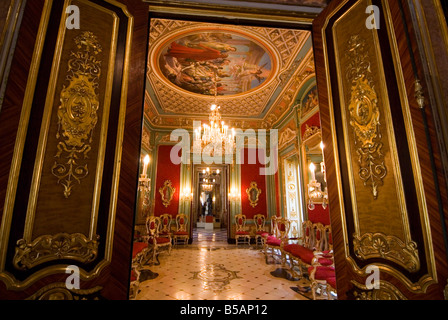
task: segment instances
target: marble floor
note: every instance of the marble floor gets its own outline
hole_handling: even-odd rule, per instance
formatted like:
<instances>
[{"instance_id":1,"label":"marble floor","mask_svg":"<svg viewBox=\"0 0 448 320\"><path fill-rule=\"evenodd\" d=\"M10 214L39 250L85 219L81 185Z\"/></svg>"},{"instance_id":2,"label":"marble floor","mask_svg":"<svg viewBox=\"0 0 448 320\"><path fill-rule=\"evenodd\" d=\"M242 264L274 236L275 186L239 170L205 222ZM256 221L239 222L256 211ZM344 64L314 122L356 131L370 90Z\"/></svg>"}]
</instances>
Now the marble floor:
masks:
<instances>
[{"instance_id":1,"label":"marble floor","mask_svg":"<svg viewBox=\"0 0 448 320\"><path fill-rule=\"evenodd\" d=\"M179 245L173 248L170 255L166 252L162 252L159 256L159 265L147 266L142 274L141 282L137 291L136 300L309 300L306 296L299 293L297 289L300 281L286 277L280 265L276 264L267 264L263 252L254 245L243 245L227 244L226 229L211 230L197 229L194 233L192 245Z\"/></svg>"}]
</instances>

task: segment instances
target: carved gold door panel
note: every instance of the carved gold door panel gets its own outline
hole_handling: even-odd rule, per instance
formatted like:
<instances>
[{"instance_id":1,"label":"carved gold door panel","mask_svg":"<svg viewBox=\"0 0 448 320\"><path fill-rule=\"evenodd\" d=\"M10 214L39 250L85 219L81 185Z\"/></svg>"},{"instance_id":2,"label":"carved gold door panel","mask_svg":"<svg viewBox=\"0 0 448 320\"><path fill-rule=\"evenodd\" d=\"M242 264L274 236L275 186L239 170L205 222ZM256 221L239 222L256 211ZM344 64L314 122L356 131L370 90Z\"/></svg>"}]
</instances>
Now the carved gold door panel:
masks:
<instances>
[{"instance_id":1,"label":"carved gold door panel","mask_svg":"<svg viewBox=\"0 0 448 320\"><path fill-rule=\"evenodd\" d=\"M37 1L25 7L25 17L41 17L27 21L36 32L34 41L24 44L33 36L24 31L19 37L19 49L31 53L28 75L21 105L15 106L18 118L15 144L11 157L8 182L2 209L0 244L0 296L14 299L69 298L127 298L128 268L120 275L123 288L113 288L110 271L120 258L113 246L117 244L116 231L126 237L121 266L130 265L129 255L131 243L133 207L120 210L119 198L127 197L131 205L136 197L133 191L123 191L122 180L125 176L136 177L138 162L123 166L123 150L128 144L128 137L125 133L129 75L134 19L124 4L114 0L98 1L90 0ZM80 287L66 287L65 281L73 269L79 272ZM6 91L4 113L13 112L14 106L8 105L8 98L15 93ZM126 227L116 223L127 219ZM12 68L20 65L20 61L14 60ZM138 140L138 129L134 134L133 141ZM19 81L13 75L10 82ZM10 133L15 130L9 126Z\"/></svg>"},{"instance_id":2,"label":"carved gold door panel","mask_svg":"<svg viewBox=\"0 0 448 320\"><path fill-rule=\"evenodd\" d=\"M405 7L400 7L398 1L345 0L333 2L314 23L316 60L319 96L322 118L322 135L326 146L325 153L331 219L334 236L339 298L441 298L446 284L446 253L443 247L443 239L438 237L442 229L431 224L436 223L437 207L431 207L434 200L432 174L427 172L428 163L422 163L422 156L425 152L425 136L417 134L422 123L420 111L415 112L416 100L411 92L413 80L409 75L409 65L404 65L410 60L402 19L406 14Z\"/></svg>"}]
</instances>

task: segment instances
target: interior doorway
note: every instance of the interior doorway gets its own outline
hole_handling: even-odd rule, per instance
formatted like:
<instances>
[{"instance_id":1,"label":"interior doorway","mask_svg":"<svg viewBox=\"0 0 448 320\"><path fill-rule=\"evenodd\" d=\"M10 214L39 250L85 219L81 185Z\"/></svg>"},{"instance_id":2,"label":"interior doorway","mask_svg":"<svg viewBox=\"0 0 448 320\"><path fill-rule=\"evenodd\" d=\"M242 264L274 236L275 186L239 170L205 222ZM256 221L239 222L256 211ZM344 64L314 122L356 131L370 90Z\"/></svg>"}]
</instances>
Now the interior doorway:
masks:
<instances>
[{"instance_id":1,"label":"interior doorway","mask_svg":"<svg viewBox=\"0 0 448 320\"><path fill-rule=\"evenodd\" d=\"M228 193L228 165L213 165L209 166L205 164L193 165L193 195L194 193L190 218L191 235L203 230L210 232L214 230L227 230L226 234L229 235L229 208L227 195Z\"/></svg>"}]
</instances>

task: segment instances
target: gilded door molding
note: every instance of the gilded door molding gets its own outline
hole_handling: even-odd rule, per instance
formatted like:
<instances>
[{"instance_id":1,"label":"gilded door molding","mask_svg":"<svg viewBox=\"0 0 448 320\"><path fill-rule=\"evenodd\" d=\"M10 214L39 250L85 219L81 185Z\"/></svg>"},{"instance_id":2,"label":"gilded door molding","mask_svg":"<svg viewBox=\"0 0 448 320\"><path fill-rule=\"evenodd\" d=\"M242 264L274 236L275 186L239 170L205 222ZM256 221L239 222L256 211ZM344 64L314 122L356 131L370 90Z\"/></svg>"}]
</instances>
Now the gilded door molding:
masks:
<instances>
[{"instance_id":1,"label":"gilded door molding","mask_svg":"<svg viewBox=\"0 0 448 320\"><path fill-rule=\"evenodd\" d=\"M413 128L410 122L409 105L390 13L388 1L381 1L381 12L384 16L380 30L366 28L365 22L368 17L365 13L367 7L372 5L372 1L366 0L355 1L345 0L333 6L334 10L327 14L321 34L323 44L332 141L336 170L335 175L338 186L338 196L344 242L345 259L351 270L360 278L365 277L367 265L375 264L383 272L397 279L412 293L425 293L429 286L437 282L433 249L428 216ZM386 76L392 72L384 66L392 64L396 79ZM405 142L399 139L403 134L407 137ZM399 87L395 92L390 91L393 86ZM384 55L388 47L390 56Z\"/></svg>"},{"instance_id":2,"label":"gilded door molding","mask_svg":"<svg viewBox=\"0 0 448 320\"><path fill-rule=\"evenodd\" d=\"M107 0L100 4L96 1L82 0L66 0L62 2L46 0L44 5L23 105L19 130L17 135L0 232L0 279L5 283L8 290L23 290L42 278L58 273L65 273L67 265L79 265L81 279L85 281L95 278L111 262L122 150L133 22L133 18L122 3L112 0ZM80 7L81 30L70 30L65 27L68 14L64 11L70 4ZM43 71L42 64L49 70L49 79L44 98L44 103L38 108L35 94L44 84L36 81ZM27 131L32 124L40 127L35 154L27 154L29 136ZM53 21L50 17L58 17L59 23L54 49L46 46L48 31ZM23 172L28 166L31 170L29 189L24 185ZM44 64L45 52L51 51L53 56L52 64ZM36 112L42 112L42 121L36 120ZM24 222L17 225L18 214ZM10 238L18 236L23 229L21 238ZM27 209L18 211L19 206Z\"/></svg>"}]
</instances>

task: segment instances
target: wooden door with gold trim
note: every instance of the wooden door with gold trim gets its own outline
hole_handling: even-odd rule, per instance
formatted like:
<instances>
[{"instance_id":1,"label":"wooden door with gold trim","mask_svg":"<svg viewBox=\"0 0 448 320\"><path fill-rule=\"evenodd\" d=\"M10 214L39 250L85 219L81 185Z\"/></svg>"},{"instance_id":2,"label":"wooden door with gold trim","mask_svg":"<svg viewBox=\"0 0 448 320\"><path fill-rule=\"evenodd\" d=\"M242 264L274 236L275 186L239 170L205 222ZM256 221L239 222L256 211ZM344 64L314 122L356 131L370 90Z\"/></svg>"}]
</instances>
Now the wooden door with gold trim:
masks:
<instances>
[{"instance_id":1,"label":"wooden door with gold trim","mask_svg":"<svg viewBox=\"0 0 448 320\"><path fill-rule=\"evenodd\" d=\"M315 57L327 175L331 222L333 231L338 295L340 299L442 299L446 293L448 271L447 254L444 242L446 238L447 197L430 105L420 98L426 96L425 84L415 80L424 79L412 27L407 1L342 0L332 2L313 23Z\"/></svg>"},{"instance_id":2,"label":"wooden door with gold trim","mask_svg":"<svg viewBox=\"0 0 448 320\"><path fill-rule=\"evenodd\" d=\"M141 1L89 0L33 0L26 3L0 117L0 222L0 299L128 299L134 210L139 162L139 145L142 123L145 59L148 28L147 8Z\"/></svg>"}]
</instances>

